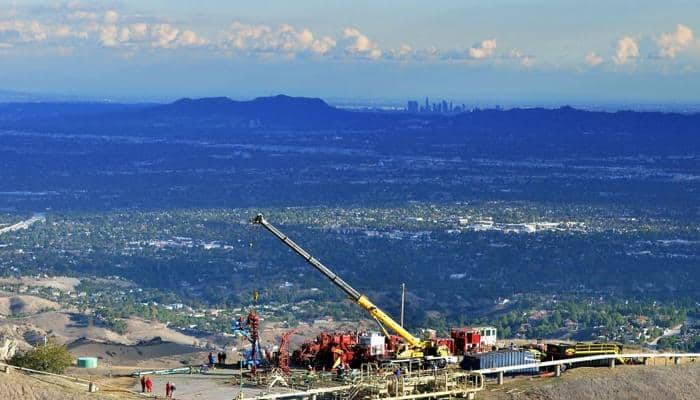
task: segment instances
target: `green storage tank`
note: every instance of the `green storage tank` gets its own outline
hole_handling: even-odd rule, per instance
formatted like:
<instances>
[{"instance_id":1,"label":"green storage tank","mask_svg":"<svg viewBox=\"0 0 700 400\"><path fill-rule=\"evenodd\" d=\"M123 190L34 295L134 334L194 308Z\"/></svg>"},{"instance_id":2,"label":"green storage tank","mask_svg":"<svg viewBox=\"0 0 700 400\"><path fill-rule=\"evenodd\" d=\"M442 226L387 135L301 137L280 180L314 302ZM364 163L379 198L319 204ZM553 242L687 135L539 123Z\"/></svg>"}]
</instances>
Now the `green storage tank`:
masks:
<instances>
[{"instance_id":1,"label":"green storage tank","mask_svg":"<svg viewBox=\"0 0 700 400\"><path fill-rule=\"evenodd\" d=\"M77 360L77 367L80 368L97 368L98 359L95 357L79 357Z\"/></svg>"}]
</instances>

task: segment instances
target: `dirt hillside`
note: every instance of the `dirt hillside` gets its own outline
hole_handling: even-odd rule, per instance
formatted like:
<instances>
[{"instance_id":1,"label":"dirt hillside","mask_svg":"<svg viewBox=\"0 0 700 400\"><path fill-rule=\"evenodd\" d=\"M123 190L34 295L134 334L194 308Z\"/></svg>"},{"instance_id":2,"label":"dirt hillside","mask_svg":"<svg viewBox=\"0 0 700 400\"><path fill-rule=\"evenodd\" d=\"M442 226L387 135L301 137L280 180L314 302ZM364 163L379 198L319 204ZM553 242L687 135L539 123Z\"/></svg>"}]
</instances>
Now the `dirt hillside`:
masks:
<instances>
[{"instance_id":1,"label":"dirt hillside","mask_svg":"<svg viewBox=\"0 0 700 400\"><path fill-rule=\"evenodd\" d=\"M700 398L700 366L697 362L676 366L626 366L613 369L603 368L582 368L569 371L559 379L553 378L540 381L516 382L502 386L494 391L488 389L477 397L486 400L573 400L596 399L625 400L642 399L695 400Z\"/></svg>"},{"instance_id":2,"label":"dirt hillside","mask_svg":"<svg viewBox=\"0 0 700 400\"><path fill-rule=\"evenodd\" d=\"M200 345L200 340L172 329L161 323L145 321L139 318L131 318L127 320L127 333L123 335L117 333L100 324L95 323L91 317L66 310L59 310L33 314L25 317L4 321L0 320L0 334L3 327L25 333L20 335L29 340L29 336L38 337L45 335L54 336L62 343L69 343L83 337L97 341L126 344L135 344L142 341L159 337L166 341L187 345ZM33 303L32 307L49 306L52 302L46 303Z\"/></svg>"},{"instance_id":3,"label":"dirt hillside","mask_svg":"<svg viewBox=\"0 0 700 400\"><path fill-rule=\"evenodd\" d=\"M75 292L76 286L80 284L80 279L72 277L59 276L53 277L34 277L24 276L19 278L15 277L6 277L0 278L0 284L19 284L31 287L45 287L57 289L66 292Z\"/></svg>"},{"instance_id":4,"label":"dirt hillside","mask_svg":"<svg viewBox=\"0 0 700 400\"><path fill-rule=\"evenodd\" d=\"M47 310L57 310L61 307L58 303L37 297L25 295L17 295L19 296L0 297L0 315L9 316L30 315Z\"/></svg>"},{"instance_id":5,"label":"dirt hillside","mask_svg":"<svg viewBox=\"0 0 700 400\"><path fill-rule=\"evenodd\" d=\"M163 364L158 362L162 359L173 359L178 360L183 359L183 355L193 354L193 358L203 350L194 346L164 341L158 338L152 340L134 345L127 345L116 343L102 343L93 341L86 339L80 339L68 345L68 349L74 357L90 356L99 358L101 363L111 362L114 365L128 365L135 366L150 365L157 366ZM206 360L206 355L199 355L199 362ZM182 366L182 363L175 362L171 367L177 367Z\"/></svg>"},{"instance_id":6,"label":"dirt hillside","mask_svg":"<svg viewBox=\"0 0 700 400\"><path fill-rule=\"evenodd\" d=\"M15 371L9 374L0 373L0 399L23 400L99 400L132 399L136 397L134 396L122 393L116 395L112 395L105 393L88 393L87 389L59 380L51 380L53 378L29 376Z\"/></svg>"}]
</instances>

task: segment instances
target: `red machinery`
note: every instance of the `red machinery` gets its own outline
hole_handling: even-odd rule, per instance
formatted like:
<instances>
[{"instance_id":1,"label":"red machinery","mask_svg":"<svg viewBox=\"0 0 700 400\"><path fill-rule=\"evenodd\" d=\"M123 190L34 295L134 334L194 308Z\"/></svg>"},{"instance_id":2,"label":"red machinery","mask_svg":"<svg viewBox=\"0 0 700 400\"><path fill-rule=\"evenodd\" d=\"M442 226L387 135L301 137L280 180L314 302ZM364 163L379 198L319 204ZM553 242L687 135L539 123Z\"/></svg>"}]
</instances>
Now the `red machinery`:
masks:
<instances>
[{"instance_id":1,"label":"red machinery","mask_svg":"<svg viewBox=\"0 0 700 400\"><path fill-rule=\"evenodd\" d=\"M294 351L291 361L296 365L306 367L310 366L319 370L331 370L341 365L357 368L363 363L391 359L398 349L405 345L401 337L394 335L385 338L384 345L378 353L368 346L361 344L360 339L364 333L355 332L335 333L322 332L312 341L304 342L299 349ZM455 354L455 338L434 338L433 342L450 350L451 354ZM477 336L477 345L479 340Z\"/></svg>"},{"instance_id":2,"label":"red machinery","mask_svg":"<svg viewBox=\"0 0 700 400\"><path fill-rule=\"evenodd\" d=\"M253 218L252 223L261 225L327 278L370 315L380 326L386 337L391 332L401 337L404 343L395 350L391 356L395 359L406 360L420 364L426 361L432 363L439 359L445 364L450 354L449 349L443 346L438 345L436 340L424 340L415 336L369 300L367 296L362 294L346 282L330 269L297 244L277 228L268 222L262 214L258 214ZM336 365L336 361L349 363L354 357L354 351L350 348L357 343L357 335L351 335L330 340L322 335L318 338L317 343L312 344L301 350L299 355L304 362L310 354L316 353L322 364L327 365L327 360L322 351L329 351L330 359L334 360L332 366Z\"/></svg>"},{"instance_id":3,"label":"red machinery","mask_svg":"<svg viewBox=\"0 0 700 400\"><path fill-rule=\"evenodd\" d=\"M450 354L455 354L455 342L454 338L438 338L437 341L437 345L447 347L445 348L449 349Z\"/></svg>"},{"instance_id":4,"label":"red machinery","mask_svg":"<svg viewBox=\"0 0 700 400\"><path fill-rule=\"evenodd\" d=\"M260 358L259 349L259 318L256 314L255 309L251 309L247 317L246 322L249 328L250 332L250 337L252 344L252 350L251 356L252 362L251 373L255 375L257 368L258 362L256 361Z\"/></svg>"},{"instance_id":5,"label":"red machinery","mask_svg":"<svg viewBox=\"0 0 700 400\"><path fill-rule=\"evenodd\" d=\"M469 327L465 327L461 328L453 328L450 335L454 342L453 354L460 355L481 351L481 344L480 346L481 338L478 329Z\"/></svg>"},{"instance_id":6,"label":"red machinery","mask_svg":"<svg viewBox=\"0 0 700 400\"><path fill-rule=\"evenodd\" d=\"M358 352L358 347L357 334L348 332L344 333L329 333L323 332L313 341L308 341L302 344L301 348L293 352L292 361L296 364L302 366L311 366L317 369L324 369L329 370L341 364L346 365L352 364Z\"/></svg>"},{"instance_id":7,"label":"red machinery","mask_svg":"<svg viewBox=\"0 0 700 400\"><path fill-rule=\"evenodd\" d=\"M289 341L290 337L298 332L294 329L284 333L282 336L279 349L277 356L277 367L285 373L291 373L290 366Z\"/></svg>"}]
</instances>

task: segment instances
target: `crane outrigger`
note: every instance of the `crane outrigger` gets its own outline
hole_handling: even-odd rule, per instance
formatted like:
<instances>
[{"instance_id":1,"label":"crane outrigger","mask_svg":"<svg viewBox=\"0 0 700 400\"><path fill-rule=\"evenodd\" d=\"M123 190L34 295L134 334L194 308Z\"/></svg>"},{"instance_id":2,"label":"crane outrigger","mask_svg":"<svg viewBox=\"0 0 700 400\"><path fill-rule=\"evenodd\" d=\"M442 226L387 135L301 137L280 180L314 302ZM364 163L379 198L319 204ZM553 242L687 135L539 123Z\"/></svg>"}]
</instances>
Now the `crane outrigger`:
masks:
<instances>
[{"instance_id":1,"label":"crane outrigger","mask_svg":"<svg viewBox=\"0 0 700 400\"><path fill-rule=\"evenodd\" d=\"M345 293L362 308L368 312L379 324L385 334L390 331L402 338L405 343L395 354L396 359L428 359L432 362L438 362L443 365L450 355L448 348L443 345L438 345L432 341L420 339L412 334L369 300L367 296L361 293L351 286L340 277L274 226L267 221L262 214L258 214L252 220L253 224L261 225L320 272Z\"/></svg>"}]
</instances>

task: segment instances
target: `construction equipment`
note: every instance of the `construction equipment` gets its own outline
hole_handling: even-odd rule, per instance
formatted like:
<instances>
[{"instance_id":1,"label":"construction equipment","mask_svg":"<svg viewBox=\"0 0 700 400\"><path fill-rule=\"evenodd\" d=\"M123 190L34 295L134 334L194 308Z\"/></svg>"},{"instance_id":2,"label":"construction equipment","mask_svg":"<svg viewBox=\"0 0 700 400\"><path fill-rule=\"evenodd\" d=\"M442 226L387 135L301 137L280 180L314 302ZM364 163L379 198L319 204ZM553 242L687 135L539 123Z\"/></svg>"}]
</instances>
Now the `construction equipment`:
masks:
<instances>
[{"instance_id":1,"label":"construction equipment","mask_svg":"<svg viewBox=\"0 0 700 400\"><path fill-rule=\"evenodd\" d=\"M617 359L617 363L624 364L626 360L622 357L623 345L616 343L590 343L581 342L574 344L561 343L559 344L546 344L546 360L560 360L572 358L601 355L621 355ZM596 366L608 366L609 360L596 360L584 363L580 363L577 365Z\"/></svg>"},{"instance_id":2,"label":"construction equipment","mask_svg":"<svg viewBox=\"0 0 700 400\"><path fill-rule=\"evenodd\" d=\"M243 337L249 341L251 345L251 349L243 351L243 365L251 370L252 374L255 375L257 368L265 365L266 361L263 355L259 340L259 317L254 309L251 309L248 314L245 320L241 317L232 321L231 328L234 334Z\"/></svg>"},{"instance_id":3,"label":"construction equipment","mask_svg":"<svg viewBox=\"0 0 700 400\"><path fill-rule=\"evenodd\" d=\"M327 267L266 220L262 214L258 214L253 218L252 223L261 225L265 228L325 276L372 316L377 321L384 332L392 331L405 342L396 350L395 358L404 359L426 360L444 365L450 355L449 351L445 345L439 345L436 341L422 340L413 335L375 305L364 295L360 293Z\"/></svg>"},{"instance_id":4,"label":"construction equipment","mask_svg":"<svg viewBox=\"0 0 700 400\"><path fill-rule=\"evenodd\" d=\"M290 360L289 343L291 336L297 333L297 329L293 329L286 332L282 335L280 344L279 349L276 355L277 366L283 373L288 374L291 372L290 367Z\"/></svg>"}]
</instances>

